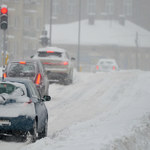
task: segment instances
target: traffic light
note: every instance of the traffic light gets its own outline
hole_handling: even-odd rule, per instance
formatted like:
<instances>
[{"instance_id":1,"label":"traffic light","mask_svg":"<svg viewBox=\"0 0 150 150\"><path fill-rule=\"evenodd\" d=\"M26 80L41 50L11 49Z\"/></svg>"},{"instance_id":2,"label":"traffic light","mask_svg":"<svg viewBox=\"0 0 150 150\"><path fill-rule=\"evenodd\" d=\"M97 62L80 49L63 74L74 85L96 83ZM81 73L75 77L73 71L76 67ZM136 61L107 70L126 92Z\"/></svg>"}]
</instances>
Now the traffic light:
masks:
<instances>
[{"instance_id":1,"label":"traffic light","mask_svg":"<svg viewBox=\"0 0 150 150\"><path fill-rule=\"evenodd\" d=\"M0 27L2 30L6 30L8 26L8 9L6 5L1 5L0 10L1 8L0 15Z\"/></svg>"}]
</instances>

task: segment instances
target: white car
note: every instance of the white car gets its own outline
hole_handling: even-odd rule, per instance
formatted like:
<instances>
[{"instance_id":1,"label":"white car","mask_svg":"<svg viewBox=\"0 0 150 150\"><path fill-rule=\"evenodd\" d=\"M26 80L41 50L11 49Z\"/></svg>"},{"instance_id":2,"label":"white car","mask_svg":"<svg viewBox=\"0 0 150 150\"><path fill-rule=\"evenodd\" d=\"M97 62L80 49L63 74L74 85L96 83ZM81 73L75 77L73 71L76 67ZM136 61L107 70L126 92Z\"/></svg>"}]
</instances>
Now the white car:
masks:
<instances>
[{"instance_id":1,"label":"white car","mask_svg":"<svg viewBox=\"0 0 150 150\"><path fill-rule=\"evenodd\" d=\"M103 58L101 59L100 59L96 65L96 72L103 71L103 72L118 71L119 69L119 67L115 59L109 59Z\"/></svg>"},{"instance_id":2,"label":"white car","mask_svg":"<svg viewBox=\"0 0 150 150\"><path fill-rule=\"evenodd\" d=\"M15 136L25 140L25 141L30 142L35 142L37 138L43 138L47 136L48 122L48 112L46 106L44 102L49 101L50 101L51 97L45 94L42 98L35 85L32 81L28 79L18 78L6 78L0 80L0 137L6 136Z\"/></svg>"},{"instance_id":3,"label":"white car","mask_svg":"<svg viewBox=\"0 0 150 150\"><path fill-rule=\"evenodd\" d=\"M72 60L76 59L74 58L69 56L68 52L64 49L59 48L55 47L44 47L46 48L41 48L37 50L37 53L31 58L35 59L39 59L42 63L45 68L46 72L47 72L48 80L51 82L55 82L59 81L61 83L68 84L72 83L73 79L73 64Z\"/></svg>"}]
</instances>

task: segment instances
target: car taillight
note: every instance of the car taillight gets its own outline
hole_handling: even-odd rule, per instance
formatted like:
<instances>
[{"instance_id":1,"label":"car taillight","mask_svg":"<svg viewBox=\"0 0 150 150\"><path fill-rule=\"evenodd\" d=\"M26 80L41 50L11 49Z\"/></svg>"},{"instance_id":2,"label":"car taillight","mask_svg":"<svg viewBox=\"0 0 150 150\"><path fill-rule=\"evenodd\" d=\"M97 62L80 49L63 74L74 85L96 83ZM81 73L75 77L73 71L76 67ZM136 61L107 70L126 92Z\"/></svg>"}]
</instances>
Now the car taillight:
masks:
<instances>
[{"instance_id":1,"label":"car taillight","mask_svg":"<svg viewBox=\"0 0 150 150\"><path fill-rule=\"evenodd\" d=\"M28 100L30 101L24 103L25 105L33 103L32 102L32 100Z\"/></svg>"},{"instance_id":2,"label":"car taillight","mask_svg":"<svg viewBox=\"0 0 150 150\"><path fill-rule=\"evenodd\" d=\"M113 68L114 71L116 69L114 65Z\"/></svg>"},{"instance_id":3,"label":"car taillight","mask_svg":"<svg viewBox=\"0 0 150 150\"><path fill-rule=\"evenodd\" d=\"M26 64L26 62L25 61L21 61L18 63L22 64Z\"/></svg>"},{"instance_id":4,"label":"car taillight","mask_svg":"<svg viewBox=\"0 0 150 150\"><path fill-rule=\"evenodd\" d=\"M97 64L96 69L99 70L99 66Z\"/></svg>"},{"instance_id":5,"label":"car taillight","mask_svg":"<svg viewBox=\"0 0 150 150\"><path fill-rule=\"evenodd\" d=\"M7 76L6 72L5 74L4 72L3 77L6 78Z\"/></svg>"},{"instance_id":6,"label":"car taillight","mask_svg":"<svg viewBox=\"0 0 150 150\"><path fill-rule=\"evenodd\" d=\"M36 78L35 83L37 85L39 85L41 82L41 74L39 72Z\"/></svg>"},{"instance_id":7,"label":"car taillight","mask_svg":"<svg viewBox=\"0 0 150 150\"><path fill-rule=\"evenodd\" d=\"M64 62L62 62L61 65L66 65L70 64L66 61Z\"/></svg>"},{"instance_id":8,"label":"car taillight","mask_svg":"<svg viewBox=\"0 0 150 150\"><path fill-rule=\"evenodd\" d=\"M54 51L47 51L47 53L54 53Z\"/></svg>"}]
</instances>

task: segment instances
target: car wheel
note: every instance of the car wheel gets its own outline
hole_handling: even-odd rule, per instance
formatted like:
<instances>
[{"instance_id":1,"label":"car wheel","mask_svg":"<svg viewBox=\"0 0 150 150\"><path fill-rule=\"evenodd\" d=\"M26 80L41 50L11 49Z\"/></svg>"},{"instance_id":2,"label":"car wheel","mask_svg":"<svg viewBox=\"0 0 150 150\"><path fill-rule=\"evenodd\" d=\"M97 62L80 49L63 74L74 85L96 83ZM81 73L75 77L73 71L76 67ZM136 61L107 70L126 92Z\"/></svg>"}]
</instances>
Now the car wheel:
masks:
<instances>
[{"instance_id":1,"label":"car wheel","mask_svg":"<svg viewBox=\"0 0 150 150\"><path fill-rule=\"evenodd\" d=\"M4 138L2 137L4 136L0 135L0 140Z\"/></svg>"},{"instance_id":2,"label":"car wheel","mask_svg":"<svg viewBox=\"0 0 150 150\"><path fill-rule=\"evenodd\" d=\"M31 131L27 132L26 137L26 142L29 143L35 142L37 138L38 133L37 132L37 124L35 120L33 127L33 129Z\"/></svg>"},{"instance_id":3,"label":"car wheel","mask_svg":"<svg viewBox=\"0 0 150 150\"><path fill-rule=\"evenodd\" d=\"M73 82L72 78L71 80L70 78L70 84L74 83Z\"/></svg>"},{"instance_id":4,"label":"car wheel","mask_svg":"<svg viewBox=\"0 0 150 150\"><path fill-rule=\"evenodd\" d=\"M70 83L70 79L69 78L65 78L63 82L64 85L69 85Z\"/></svg>"},{"instance_id":5,"label":"car wheel","mask_svg":"<svg viewBox=\"0 0 150 150\"><path fill-rule=\"evenodd\" d=\"M73 80L73 78L72 71L64 80L64 85L67 85L72 84Z\"/></svg>"},{"instance_id":6,"label":"car wheel","mask_svg":"<svg viewBox=\"0 0 150 150\"><path fill-rule=\"evenodd\" d=\"M73 82L73 69L70 74L70 79L69 77L70 83L71 85Z\"/></svg>"},{"instance_id":7,"label":"car wheel","mask_svg":"<svg viewBox=\"0 0 150 150\"><path fill-rule=\"evenodd\" d=\"M38 137L39 139L43 138L47 136L48 126L48 119L46 119L44 127L42 132L38 133Z\"/></svg>"}]
</instances>

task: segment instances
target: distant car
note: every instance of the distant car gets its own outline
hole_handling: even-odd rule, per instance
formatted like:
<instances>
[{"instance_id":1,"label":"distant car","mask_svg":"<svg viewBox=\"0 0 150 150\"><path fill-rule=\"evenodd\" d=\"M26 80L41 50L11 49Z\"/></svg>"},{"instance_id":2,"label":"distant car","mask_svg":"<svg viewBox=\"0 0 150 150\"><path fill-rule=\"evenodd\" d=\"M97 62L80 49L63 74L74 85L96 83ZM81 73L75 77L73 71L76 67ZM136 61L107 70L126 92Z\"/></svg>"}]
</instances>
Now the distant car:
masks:
<instances>
[{"instance_id":1,"label":"distant car","mask_svg":"<svg viewBox=\"0 0 150 150\"><path fill-rule=\"evenodd\" d=\"M53 82L54 81L66 84L69 84L73 82L73 65L72 60L74 60L74 57L70 58L68 52L66 50L55 47L45 47L47 48L42 48L38 49L36 54L31 58L35 59L39 59L42 63L44 66L46 70L49 81Z\"/></svg>"},{"instance_id":2,"label":"distant car","mask_svg":"<svg viewBox=\"0 0 150 150\"><path fill-rule=\"evenodd\" d=\"M100 59L96 65L96 72L102 71L106 72L113 71L118 71L119 69L118 65L115 59L106 59L102 58L104 59Z\"/></svg>"},{"instance_id":3,"label":"distant car","mask_svg":"<svg viewBox=\"0 0 150 150\"><path fill-rule=\"evenodd\" d=\"M51 97L46 95L42 98L40 96L39 92L38 92L36 87L31 80L27 79L15 78L5 78L4 80L0 80L0 135L3 136L18 136L23 138L29 142L35 142L37 138L42 138L46 136L47 136L48 122L48 114L47 109L44 102L46 101L50 101Z\"/></svg>"},{"instance_id":4,"label":"distant car","mask_svg":"<svg viewBox=\"0 0 150 150\"><path fill-rule=\"evenodd\" d=\"M25 60L17 61L19 60L9 61L9 62L4 72L3 76L6 77L24 78L28 78L31 79L36 86L40 92L41 95L48 95L48 91L49 85L47 75L45 70L43 66L40 61L41 60L35 60L31 59L29 60Z\"/></svg>"}]
</instances>

